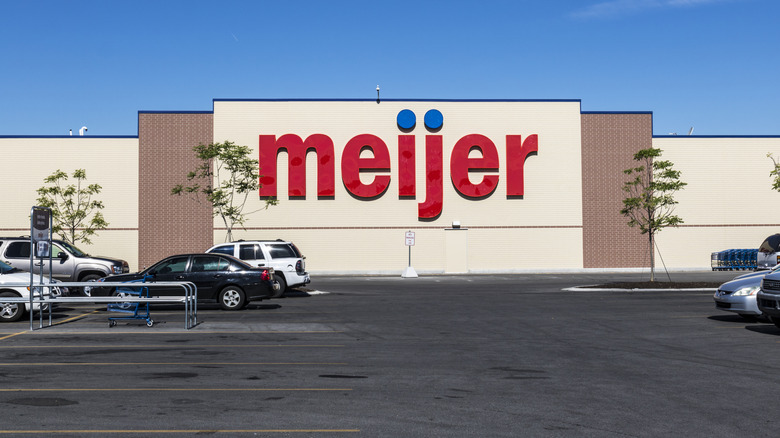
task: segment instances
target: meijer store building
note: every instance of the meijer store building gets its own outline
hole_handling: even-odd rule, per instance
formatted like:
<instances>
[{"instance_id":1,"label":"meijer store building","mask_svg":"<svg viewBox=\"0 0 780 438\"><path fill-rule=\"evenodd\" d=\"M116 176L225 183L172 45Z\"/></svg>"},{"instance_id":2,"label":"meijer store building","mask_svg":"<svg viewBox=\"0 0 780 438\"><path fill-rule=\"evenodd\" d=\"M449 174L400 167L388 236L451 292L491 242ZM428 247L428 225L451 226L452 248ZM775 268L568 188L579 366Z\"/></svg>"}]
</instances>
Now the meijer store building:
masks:
<instances>
[{"instance_id":1,"label":"meijer store building","mask_svg":"<svg viewBox=\"0 0 780 438\"><path fill-rule=\"evenodd\" d=\"M279 205L249 215L244 228L234 229L234 239L282 239L294 241L307 258L307 269L313 273L399 274L409 265L405 233L415 232L410 262L418 273L558 272L593 269L632 269L648 267L647 240L620 215L626 169L635 165L632 156L638 149L660 147L688 185L675 196L684 225L659 232L657 242L664 264L671 269L710 269L710 252L731 248L756 248L767 235L780 232L780 194L771 189L769 151L780 156L780 136L653 136L653 112L582 112L579 100L264 100L214 99L212 111L139 111L137 136L0 136L3 157L3 204L0 234L7 236L29 235L29 213L45 177L57 169L70 173L84 167L90 183L99 183L109 228L100 232L91 245L78 245L89 253L124 258L134 271L175 253L200 252L225 239L226 229L207 204L170 194L171 188L186 181L186 174L198 166L192 146L227 140L250 147L259 160L262 187L247 203L246 211L262 210L265 197L277 197Z\"/></svg>"}]
</instances>

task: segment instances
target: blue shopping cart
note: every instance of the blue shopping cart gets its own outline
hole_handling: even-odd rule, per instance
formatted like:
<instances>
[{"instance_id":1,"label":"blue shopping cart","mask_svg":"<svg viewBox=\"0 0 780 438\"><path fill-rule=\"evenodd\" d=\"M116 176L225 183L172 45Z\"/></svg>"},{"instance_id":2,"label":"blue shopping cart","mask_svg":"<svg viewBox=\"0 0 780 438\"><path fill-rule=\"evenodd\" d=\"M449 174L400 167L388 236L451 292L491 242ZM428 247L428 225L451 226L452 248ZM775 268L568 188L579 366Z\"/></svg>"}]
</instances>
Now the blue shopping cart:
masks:
<instances>
[{"instance_id":1,"label":"blue shopping cart","mask_svg":"<svg viewBox=\"0 0 780 438\"><path fill-rule=\"evenodd\" d=\"M113 327L117 324L117 320L131 320L136 319L145 320L148 327L152 327L155 322L151 319L148 302L128 302L126 303L112 303L107 305L107 311L126 314L129 316L124 316L108 317L109 327ZM125 287L118 287L115 293L116 296L147 298L149 297L149 288L145 286L129 286ZM129 281L126 283L146 283L146 280L152 277L147 276L142 279Z\"/></svg>"}]
</instances>

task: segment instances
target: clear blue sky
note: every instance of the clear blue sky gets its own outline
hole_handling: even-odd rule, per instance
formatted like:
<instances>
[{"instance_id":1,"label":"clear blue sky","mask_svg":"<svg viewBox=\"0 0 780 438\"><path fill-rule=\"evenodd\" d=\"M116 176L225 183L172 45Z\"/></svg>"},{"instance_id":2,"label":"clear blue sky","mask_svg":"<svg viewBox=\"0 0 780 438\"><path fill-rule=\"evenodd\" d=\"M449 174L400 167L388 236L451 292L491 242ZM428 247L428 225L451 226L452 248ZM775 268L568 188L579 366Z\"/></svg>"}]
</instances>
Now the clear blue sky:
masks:
<instances>
[{"instance_id":1,"label":"clear blue sky","mask_svg":"<svg viewBox=\"0 0 780 438\"><path fill-rule=\"evenodd\" d=\"M387 1L129 1L34 1L0 0L0 135L64 135L86 124L89 135L136 135L138 110L210 111L213 98L375 98L378 84L384 99L582 99L582 111L653 111L655 135L686 134L693 125L695 135L780 135L780 0L629 0Z\"/></svg>"}]
</instances>

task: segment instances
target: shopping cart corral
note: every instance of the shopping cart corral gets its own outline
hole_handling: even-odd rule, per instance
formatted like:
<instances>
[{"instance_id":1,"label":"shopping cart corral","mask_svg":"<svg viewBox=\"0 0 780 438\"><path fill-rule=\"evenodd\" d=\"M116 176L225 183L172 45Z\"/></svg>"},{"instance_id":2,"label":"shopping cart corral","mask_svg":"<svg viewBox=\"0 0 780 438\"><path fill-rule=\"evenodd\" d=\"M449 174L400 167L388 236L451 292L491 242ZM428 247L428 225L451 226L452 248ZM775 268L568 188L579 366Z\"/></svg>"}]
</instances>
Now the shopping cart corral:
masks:
<instances>
[{"instance_id":1,"label":"shopping cart corral","mask_svg":"<svg viewBox=\"0 0 780 438\"><path fill-rule=\"evenodd\" d=\"M139 287L123 282L100 282L100 287L116 288L119 293L115 296L99 297L86 297L82 296L49 298L36 296L28 298L16 297L2 297L2 302L15 303L29 303L32 309L33 304L48 304L48 326L52 326L51 309L53 304L111 304L131 306L137 304L146 306L161 304L184 304L185 329L190 329L197 325L197 289L194 283L190 282L173 281L169 282L155 282L141 283L143 288L148 288L148 296L143 296L120 292L124 288ZM36 283L35 287L65 287L69 288L82 287L89 285L94 286L95 282L59 282L52 285L40 285ZM154 289L163 287L172 288L179 288L183 291L181 296L154 296ZM43 312L38 312L40 329L44 327ZM30 331L34 330L34 315L30 311ZM26 283L10 285L23 287L30 286Z\"/></svg>"}]
</instances>

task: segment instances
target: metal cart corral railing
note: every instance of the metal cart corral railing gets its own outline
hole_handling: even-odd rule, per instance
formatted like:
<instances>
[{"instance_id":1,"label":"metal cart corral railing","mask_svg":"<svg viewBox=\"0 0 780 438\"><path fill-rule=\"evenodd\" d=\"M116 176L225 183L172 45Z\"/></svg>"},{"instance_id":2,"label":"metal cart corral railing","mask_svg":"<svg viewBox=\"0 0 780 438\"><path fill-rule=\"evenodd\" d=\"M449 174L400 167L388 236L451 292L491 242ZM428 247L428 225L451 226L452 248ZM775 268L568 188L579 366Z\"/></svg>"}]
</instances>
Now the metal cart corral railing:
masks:
<instances>
[{"instance_id":1,"label":"metal cart corral railing","mask_svg":"<svg viewBox=\"0 0 780 438\"><path fill-rule=\"evenodd\" d=\"M37 303L41 309L44 304L48 304L48 326L52 326L51 309L53 304L116 304L127 303L170 304L183 304L185 308L185 329L190 329L197 324L197 287L191 282L171 281L173 282L157 282L143 283L144 287L150 287L152 295L154 288L163 287L180 287L183 292L183 296L145 297L124 297L120 296L100 297L59 297L55 298L35 296L31 294L29 298L17 297L3 297L0 302L10 303L29 304L31 311ZM125 282L60 282L52 284L35 284L34 287L62 287L71 288L89 286L95 287L124 288L130 286ZM7 283L6 286L21 287L29 287L30 283ZM33 312L30 311L30 331L34 330L34 321ZM45 311L39 311L39 328L43 327L43 315Z\"/></svg>"}]
</instances>

